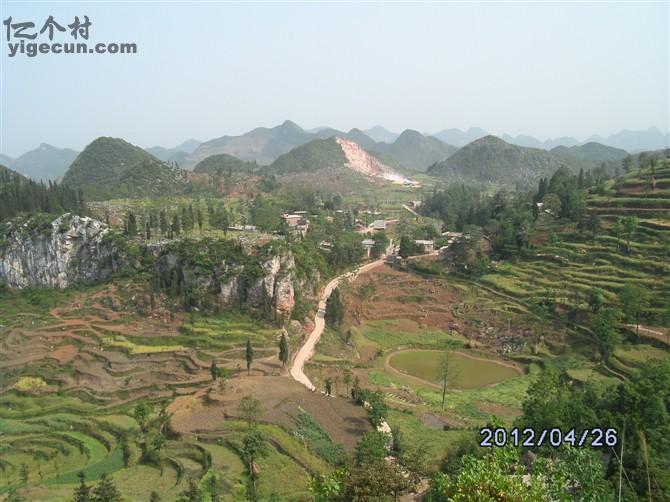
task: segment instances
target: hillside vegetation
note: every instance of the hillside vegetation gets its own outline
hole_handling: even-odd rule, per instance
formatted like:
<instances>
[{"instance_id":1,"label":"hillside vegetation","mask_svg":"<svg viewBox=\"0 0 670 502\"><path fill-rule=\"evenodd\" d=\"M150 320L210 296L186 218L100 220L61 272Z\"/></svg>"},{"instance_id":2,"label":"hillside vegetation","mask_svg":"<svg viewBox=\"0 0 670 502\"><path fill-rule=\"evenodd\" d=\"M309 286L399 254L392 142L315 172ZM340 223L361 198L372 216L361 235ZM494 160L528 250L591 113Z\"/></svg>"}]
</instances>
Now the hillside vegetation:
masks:
<instances>
[{"instance_id":1,"label":"hillside vegetation","mask_svg":"<svg viewBox=\"0 0 670 502\"><path fill-rule=\"evenodd\" d=\"M60 214L66 211L82 211L84 207L83 196L81 192L55 183L50 183L46 185L31 180L0 164L0 221L13 217L20 213L26 213L39 212Z\"/></svg>"},{"instance_id":2,"label":"hillside vegetation","mask_svg":"<svg viewBox=\"0 0 670 502\"><path fill-rule=\"evenodd\" d=\"M542 177L550 176L559 168L566 167L575 172L581 168L586 170L594 168L600 164L575 155L560 155L537 148L522 147L508 143L494 136L489 135L466 145L448 158L429 167L428 174L440 177L450 181L462 181L512 185L520 183L525 185Z\"/></svg>"},{"instance_id":3,"label":"hillside vegetation","mask_svg":"<svg viewBox=\"0 0 670 502\"><path fill-rule=\"evenodd\" d=\"M178 193L186 188L186 173L157 159L142 149L119 138L101 137L89 144L77 157L64 176L63 183L73 187L82 188L91 200L97 200L118 197L127 197Z\"/></svg>"},{"instance_id":4,"label":"hillside vegetation","mask_svg":"<svg viewBox=\"0 0 670 502\"><path fill-rule=\"evenodd\" d=\"M234 172L252 172L259 166L254 162L243 161L229 154L224 153L210 156L201 161L195 166L193 171L199 173L206 173L219 176L226 174L230 174Z\"/></svg>"},{"instance_id":5,"label":"hillside vegetation","mask_svg":"<svg viewBox=\"0 0 670 502\"><path fill-rule=\"evenodd\" d=\"M365 148L374 152L380 152L393 158L403 167L407 170L425 172L429 166L446 159L459 149L455 147L447 144L437 138L430 136L425 136L417 131L406 129L392 144L379 143L375 145L367 146L360 144Z\"/></svg>"},{"instance_id":6,"label":"hillside vegetation","mask_svg":"<svg viewBox=\"0 0 670 502\"><path fill-rule=\"evenodd\" d=\"M347 161L346 157L340 146L333 137L328 139L318 139L296 148L287 153L282 155L267 168L268 172L279 175L297 172L315 172L324 169L342 167Z\"/></svg>"}]
</instances>

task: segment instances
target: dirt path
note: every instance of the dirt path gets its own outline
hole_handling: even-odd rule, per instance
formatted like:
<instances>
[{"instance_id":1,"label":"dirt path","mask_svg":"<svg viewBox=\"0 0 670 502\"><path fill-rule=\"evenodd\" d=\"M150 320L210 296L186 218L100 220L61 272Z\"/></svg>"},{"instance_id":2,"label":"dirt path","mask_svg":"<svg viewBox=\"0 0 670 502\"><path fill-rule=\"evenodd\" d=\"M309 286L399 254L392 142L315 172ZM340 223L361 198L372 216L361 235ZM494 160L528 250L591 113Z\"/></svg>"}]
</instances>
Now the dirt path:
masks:
<instances>
[{"instance_id":1,"label":"dirt path","mask_svg":"<svg viewBox=\"0 0 670 502\"><path fill-rule=\"evenodd\" d=\"M316 344L319 340L325 328L325 321L324 317L327 300L334 289L338 286L342 279L346 279L351 280L356 278L359 274L364 273L377 267L384 263L385 258L383 257L375 261L361 266L353 272L348 272L337 277L330 281L325 287L319 302L318 309L314 321L314 328L295 356L290 372L291 377L313 391L317 389L304 373L304 365L314 354Z\"/></svg>"}]
</instances>

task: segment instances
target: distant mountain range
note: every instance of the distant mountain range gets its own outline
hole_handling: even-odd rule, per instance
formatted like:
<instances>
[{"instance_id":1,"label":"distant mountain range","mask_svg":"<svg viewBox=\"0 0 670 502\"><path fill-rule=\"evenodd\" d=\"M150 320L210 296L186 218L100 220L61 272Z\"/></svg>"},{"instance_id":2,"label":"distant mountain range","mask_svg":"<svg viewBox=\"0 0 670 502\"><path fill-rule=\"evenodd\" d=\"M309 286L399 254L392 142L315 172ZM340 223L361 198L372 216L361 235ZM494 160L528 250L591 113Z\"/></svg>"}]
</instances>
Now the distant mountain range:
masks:
<instances>
[{"instance_id":1,"label":"distant mountain range","mask_svg":"<svg viewBox=\"0 0 670 502\"><path fill-rule=\"evenodd\" d=\"M39 147L23 154L16 159L0 154L0 163L23 175L31 178L35 180L56 180L61 177L79 153L70 149L61 149L42 142Z\"/></svg>"},{"instance_id":2,"label":"distant mountain range","mask_svg":"<svg viewBox=\"0 0 670 502\"><path fill-rule=\"evenodd\" d=\"M153 155L160 160L180 163L184 161L186 157L202 144L200 140L190 139L173 148L168 148L157 146L146 148L145 150Z\"/></svg>"},{"instance_id":3,"label":"distant mountain range","mask_svg":"<svg viewBox=\"0 0 670 502\"><path fill-rule=\"evenodd\" d=\"M262 168L263 172L280 176L326 172L339 174L348 172L363 176L372 182L376 179L390 181L396 183L402 183L406 180L404 176L367 151L358 143L350 139L337 136L324 139L316 139L298 147L279 157L270 165Z\"/></svg>"},{"instance_id":4,"label":"distant mountain range","mask_svg":"<svg viewBox=\"0 0 670 502\"><path fill-rule=\"evenodd\" d=\"M364 135L365 134L376 142L392 143L396 140L399 135L398 133L392 132L379 125L377 125L369 129L363 130Z\"/></svg>"},{"instance_id":5,"label":"distant mountain range","mask_svg":"<svg viewBox=\"0 0 670 502\"><path fill-rule=\"evenodd\" d=\"M376 143L370 146L366 146L358 142L366 149L373 152L379 152L396 160L401 166L410 171L425 171L431 165L447 158L459 149L432 136L425 136L417 131L408 129L395 139L394 143Z\"/></svg>"},{"instance_id":6,"label":"distant mountain range","mask_svg":"<svg viewBox=\"0 0 670 502\"><path fill-rule=\"evenodd\" d=\"M409 171L425 171L430 164L446 158L457 149L435 138L425 136L415 131L408 130L396 138L393 143L377 142L359 129L351 129L348 133L324 127L307 131L291 121L286 121L282 124L272 128L258 128L240 136L226 136L202 143L194 152L185 159L182 165L188 169L210 156L220 154L229 154L241 160L256 162L260 165L269 165L282 155L296 148L315 140L337 137L353 141L366 150L386 158L399 169Z\"/></svg>"},{"instance_id":7,"label":"distant mountain range","mask_svg":"<svg viewBox=\"0 0 670 502\"><path fill-rule=\"evenodd\" d=\"M630 152L662 149L670 146L670 133L664 135L657 127L652 127L645 131L638 131L624 130L618 133L604 137L596 135L592 136L585 141L580 141L573 137L565 136L542 141L532 136L524 135L512 136L504 133L500 138L509 143L526 147L539 148L550 150L558 146L571 147L596 142L604 145L626 150ZM458 129L446 129L431 135L451 145L459 147L488 135L488 132L480 128L471 128L466 131Z\"/></svg>"},{"instance_id":8,"label":"distant mountain range","mask_svg":"<svg viewBox=\"0 0 670 502\"><path fill-rule=\"evenodd\" d=\"M431 135L449 144L460 147L479 139L489 134L487 131L477 127L473 127L465 131L458 129L445 129Z\"/></svg>"},{"instance_id":9,"label":"distant mountain range","mask_svg":"<svg viewBox=\"0 0 670 502\"><path fill-rule=\"evenodd\" d=\"M131 172L119 173L132 167L142 165L145 174L160 166L159 178L170 185L183 177L177 172L163 172L164 162L175 163L180 167L191 169L211 156L220 156L200 167L199 172L232 168L249 168L254 162L260 166L269 165L296 148L314 141L335 138L352 141L384 165L400 173L426 172L430 166L430 173L472 179L505 182L524 176L538 176L557 165L565 165L573 169L596 167L601 162L619 162L629 151L656 150L669 147L670 136L654 128L643 131L625 131L603 138L595 136L583 144L569 137L540 141L530 136L512 136L492 137L479 127L466 130L446 129L431 136L409 129L398 135L378 125L368 130L352 129L346 132L326 127L306 131L290 120L271 128L260 127L239 136L223 136L203 143L192 139L172 148L156 146L144 150L125 142L110 149L104 138L99 138L86 148L95 150L80 154L70 149L60 149L44 143L16 159L0 154L0 163L34 179L57 180L70 168L63 181L81 186L86 184L93 193L104 190L108 183L118 184L121 176L127 183ZM82 162L94 172L92 178L78 179ZM501 158L493 163L496 154ZM123 189L132 192L132 186Z\"/></svg>"}]
</instances>

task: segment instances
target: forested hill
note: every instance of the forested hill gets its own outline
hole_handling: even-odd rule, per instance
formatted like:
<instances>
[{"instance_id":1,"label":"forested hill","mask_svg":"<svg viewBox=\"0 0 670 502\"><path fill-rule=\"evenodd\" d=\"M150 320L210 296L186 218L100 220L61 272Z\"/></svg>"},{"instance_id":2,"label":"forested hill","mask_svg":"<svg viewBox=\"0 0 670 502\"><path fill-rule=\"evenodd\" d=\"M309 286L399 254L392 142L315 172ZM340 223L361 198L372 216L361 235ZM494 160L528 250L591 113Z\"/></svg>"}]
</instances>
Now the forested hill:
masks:
<instances>
[{"instance_id":1,"label":"forested hill","mask_svg":"<svg viewBox=\"0 0 670 502\"><path fill-rule=\"evenodd\" d=\"M317 139L296 148L287 153L282 155L270 166L266 169L273 174L286 174L296 172L314 172L328 168L338 168L342 167L346 164L347 159L339 144L332 138L327 139Z\"/></svg>"},{"instance_id":2,"label":"forested hill","mask_svg":"<svg viewBox=\"0 0 670 502\"><path fill-rule=\"evenodd\" d=\"M210 156L199 162L194 168L194 172L201 173L206 173L219 176L235 172L251 172L258 168L257 163L244 161L230 154L223 153Z\"/></svg>"},{"instance_id":3,"label":"forested hill","mask_svg":"<svg viewBox=\"0 0 670 502\"><path fill-rule=\"evenodd\" d=\"M19 213L39 212L60 213L67 211L74 211L81 212L83 205L82 195L80 191L50 182L47 185L33 181L0 164L0 221L14 216Z\"/></svg>"},{"instance_id":4,"label":"forested hill","mask_svg":"<svg viewBox=\"0 0 670 502\"><path fill-rule=\"evenodd\" d=\"M428 169L429 174L455 181L465 181L485 183L510 184L533 182L542 177L550 176L561 167L565 167L573 171L577 171L581 168L589 169L597 167L597 163L570 156L561 156L536 148L522 147L508 143L494 136L489 135L468 144L445 160L435 164Z\"/></svg>"},{"instance_id":5,"label":"forested hill","mask_svg":"<svg viewBox=\"0 0 670 502\"><path fill-rule=\"evenodd\" d=\"M567 147L568 146L558 146L551 149L551 153L597 162L610 161L620 161L625 158L629 153L625 150L604 145L596 142L590 142L583 145Z\"/></svg>"},{"instance_id":6,"label":"forested hill","mask_svg":"<svg viewBox=\"0 0 670 502\"><path fill-rule=\"evenodd\" d=\"M88 145L77 157L64 176L63 183L75 187L82 188L89 199L104 199L118 197L127 197L174 194L184 190L187 184L185 172L156 158L142 149L118 138L100 137Z\"/></svg>"},{"instance_id":7,"label":"forested hill","mask_svg":"<svg viewBox=\"0 0 670 502\"><path fill-rule=\"evenodd\" d=\"M379 152L389 156L397 161L406 169L412 171L425 171L433 164L444 160L456 152L458 148L445 143L437 138L429 136L425 136L417 131L406 129L392 144L380 143L369 146L362 144L360 145L373 152Z\"/></svg>"}]
</instances>

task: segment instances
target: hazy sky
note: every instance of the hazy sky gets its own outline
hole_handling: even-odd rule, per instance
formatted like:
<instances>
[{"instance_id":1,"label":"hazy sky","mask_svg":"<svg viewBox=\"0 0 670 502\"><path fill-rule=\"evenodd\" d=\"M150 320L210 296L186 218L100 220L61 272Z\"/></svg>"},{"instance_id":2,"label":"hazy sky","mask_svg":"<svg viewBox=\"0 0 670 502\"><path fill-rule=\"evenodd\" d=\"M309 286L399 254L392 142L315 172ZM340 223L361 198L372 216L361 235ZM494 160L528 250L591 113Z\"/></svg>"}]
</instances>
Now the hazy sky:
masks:
<instances>
[{"instance_id":1,"label":"hazy sky","mask_svg":"<svg viewBox=\"0 0 670 502\"><path fill-rule=\"evenodd\" d=\"M119 136L141 146L173 146L190 137L205 140L227 134L238 134L258 126L274 126L289 118L306 128L326 125L342 129L380 124L397 132L409 127L430 133L448 127L480 126L494 133L529 134L542 138L571 134L582 140L594 133L605 135L624 129L646 129L653 125L665 132L669 126L670 90L669 3L444 3L440 4L280 3L77 3L13 2L1 0L3 20L12 15L13 22L33 21L39 29L50 14L62 25L71 24L75 15L88 15L92 23L89 42L137 42L138 55L68 55L8 56L6 33L2 25L0 151L15 156L44 142L79 149L100 135ZM69 33L57 34L54 41L72 41ZM49 41L43 34L36 41Z\"/></svg>"}]
</instances>

